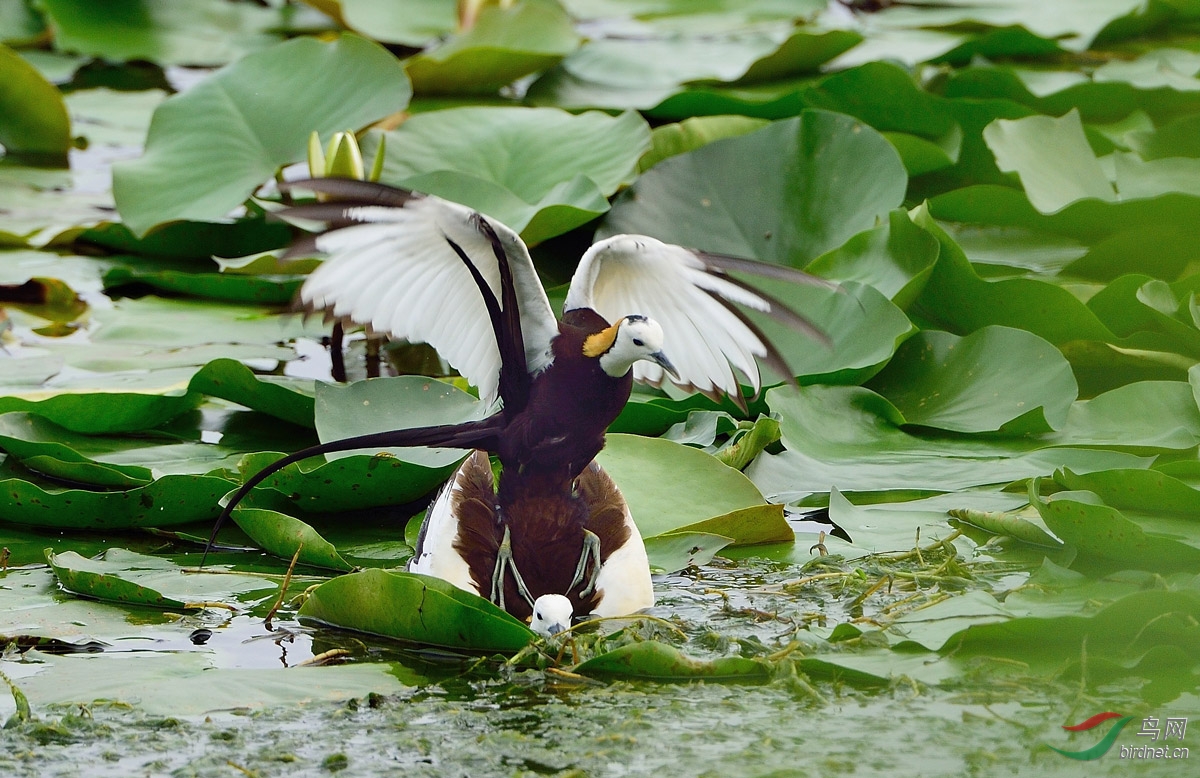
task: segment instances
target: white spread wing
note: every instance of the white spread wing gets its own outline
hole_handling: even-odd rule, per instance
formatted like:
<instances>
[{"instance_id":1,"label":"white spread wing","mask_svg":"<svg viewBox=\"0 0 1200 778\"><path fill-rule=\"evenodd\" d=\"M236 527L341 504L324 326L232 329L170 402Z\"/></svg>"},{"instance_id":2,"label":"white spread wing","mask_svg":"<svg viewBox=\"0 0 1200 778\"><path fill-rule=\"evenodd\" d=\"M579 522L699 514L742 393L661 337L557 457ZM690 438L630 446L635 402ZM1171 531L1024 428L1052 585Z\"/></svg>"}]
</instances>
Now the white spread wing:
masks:
<instances>
[{"instance_id":1,"label":"white spread wing","mask_svg":"<svg viewBox=\"0 0 1200 778\"><path fill-rule=\"evenodd\" d=\"M675 384L713 396L728 395L737 400L741 399L736 369L756 391L762 386L757 360L762 360L784 375L791 375L782 358L759 329L729 303L734 303L767 313L788 323L815 338L828 342L828 338L808 321L762 293L727 276L725 270L747 271L836 289L836 285L789 268L705 254L641 235L617 235L593 245L584 255L572 279L564 309L591 308L611 322L629 314L641 314L659 321L665 334L663 350L679 372ZM659 365L642 360L634 365L634 379L659 386L666 374Z\"/></svg>"},{"instance_id":2,"label":"white spread wing","mask_svg":"<svg viewBox=\"0 0 1200 778\"><path fill-rule=\"evenodd\" d=\"M371 186L387 200L403 205L357 204L354 200L294 208L290 215L333 222L336 229L316 236L307 244L328 256L301 287L300 299L304 306L410 341L428 343L476 387L485 403L497 398L501 356L483 295L455 244L476 269L502 306L499 264L491 242L478 223L482 219L493 229L507 256L517 300L527 367L532 375L550 364L550 341L558 332L557 323L524 242L511 229L466 207L433 196L413 194L379 185L345 181L349 188ZM330 179L312 185L328 188Z\"/></svg>"}]
</instances>

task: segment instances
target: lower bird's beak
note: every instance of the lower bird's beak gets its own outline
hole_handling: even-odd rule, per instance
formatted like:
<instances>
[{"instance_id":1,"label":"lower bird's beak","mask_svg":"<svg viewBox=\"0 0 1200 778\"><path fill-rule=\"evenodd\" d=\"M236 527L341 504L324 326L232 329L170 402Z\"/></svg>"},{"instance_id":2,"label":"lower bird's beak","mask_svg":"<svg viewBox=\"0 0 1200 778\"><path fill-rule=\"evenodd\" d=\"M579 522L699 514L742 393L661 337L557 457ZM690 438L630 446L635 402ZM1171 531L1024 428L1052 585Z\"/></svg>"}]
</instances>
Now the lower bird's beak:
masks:
<instances>
[{"instance_id":1,"label":"lower bird's beak","mask_svg":"<svg viewBox=\"0 0 1200 778\"><path fill-rule=\"evenodd\" d=\"M679 373L670 361L662 351L661 351L650 354L650 358L675 378L679 378Z\"/></svg>"},{"instance_id":2,"label":"lower bird's beak","mask_svg":"<svg viewBox=\"0 0 1200 778\"><path fill-rule=\"evenodd\" d=\"M548 626L547 631L549 636L554 636L561 633L566 630L566 626L560 623L555 623Z\"/></svg>"}]
</instances>

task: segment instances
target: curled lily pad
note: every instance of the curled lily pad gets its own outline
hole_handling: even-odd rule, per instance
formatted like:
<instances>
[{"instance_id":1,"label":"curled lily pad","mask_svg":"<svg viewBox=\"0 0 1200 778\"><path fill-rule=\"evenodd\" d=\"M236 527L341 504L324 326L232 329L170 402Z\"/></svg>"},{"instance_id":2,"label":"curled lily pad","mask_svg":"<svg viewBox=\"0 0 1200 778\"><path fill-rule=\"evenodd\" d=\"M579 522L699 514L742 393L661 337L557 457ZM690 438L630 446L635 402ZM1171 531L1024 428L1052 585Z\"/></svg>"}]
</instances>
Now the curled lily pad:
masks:
<instances>
[{"instance_id":1,"label":"curled lily pad","mask_svg":"<svg viewBox=\"0 0 1200 778\"><path fill-rule=\"evenodd\" d=\"M311 381L294 379L280 379L269 376L257 376L249 368L233 359L217 359L208 363L193 376L189 385L190 390L211 396L223 398L303 427L314 428L314 389Z\"/></svg>"},{"instance_id":2,"label":"curled lily pad","mask_svg":"<svg viewBox=\"0 0 1200 778\"><path fill-rule=\"evenodd\" d=\"M687 656L672 646L656 641L645 641L624 646L586 661L575 667L574 671L583 675L649 679L666 681L711 680L763 681L769 677L769 667L764 663L741 657L727 657L711 660L702 660Z\"/></svg>"},{"instance_id":3,"label":"curled lily pad","mask_svg":"<svg viewBox=\"0 0 1200 778\"><path fill-rule=\"evenodd\" d=\"M87 559L72 551L55 554L47 548L46 559L63 588L76 594L111 602L151 606L167 609L199 608L210 602L236 601L239 596L263 597L278 587L275 583L264 579L218 573L188 573L171 561L118 548L109 548L99 558Z\"/></svg>"},{"instance_id":4,"label":"curled lily pad","mask_svg":"<svg viewBox=\"0 0 1200 778\"><path fill-rule=\"evenodd\" d=\"M300 610L299 616L337 627L424 644L465 650L515 652L529 643L535 636L526 626L488 601L462 590L443 580L417 574L371 569L338 577L316 588Z\"/></svg>"},{"instance_id":5,"label":"curled lily pad","mask_svg":"<svg viewBox=\"0 0 1200 778\"><path fill-rule=\"evenodd\" d=\"M72 551L56 554L47 548L46 559L62 586L69 591L103 600L128 604L147 605L167 609L183 609L187 607L183 601L165 595L153 588L138 584L109 572L104 565L85 558Z\"/></svg>"},{"instance_id":6,"label":"curled lily pad","mask_svg":"<svg viewBox=\"0 0 1200 778\"><path fill-rule=\"evenodd\" d=\"M233 521L256 543L266 551L284 559L291 559L299 549L298 563L341 571L351 571L354 567L342 558L335 547L310 526L296 518L269 509L238 506L231 514Z\"/></svg>"},{"instance_id":7,"label":"curled lily pad","mask_svg":"<svg viewBox=\"0 0 1200 778\"><path fill-rule=\"evenodd\" d=\"M284 305L291 301L304 279L293 275L275 276L261 276L195 272L167 267L159 267L143 262L131 265L117 264L105 273L104 281L107 288L120 287L133 284L143 284L162 291L236 303L253 303L269 305Z\"/></svg>"},{"instance_id":8,"label":"curled lily pad","mask_svg":"<svg viewBox=\"0 0 1200 778\"><path fill-rule=\"evenodd\" d=\"M1123 511L1105 504L1093 492L1073 491L1060 492L1042 500L1031 487L1031 501L1049 528L1065 542L1076 547L1080 554L1146 570L1167 570L1194 569L1200 562L1200 528L1192 518L1168 517L1131 511Z\"/></svg>"},{"instance_id":9,"label":"curled lily pad","mask_svg":"<svg viewBox=\"0 0 1200 778\"><path fill-rule=\"evenodd\" d=\"M166 475L144 486L126 490L101 492L42 485L26 479L6 474L0 478L0 521L43 527L89 529L122 529L138 527L159 527L214 520L220 512L218 500L236 484L222 477L195 475Z\"/></svg>"},{"instance_id":10,"label":"curled lily pad","mask_svg":"<svg viewBox=\"0 0 1200 778\"><path fill-rule=\"evenodd\" d=\"M65 156L70 143L70 122L62 96L57 89L39 74L37 70L10 48L0 45L0 144L10 153L29 153Z\"/></svg>"},{"instance_id":11,"label":"curled lily pad","mask_svg":"<svg viewBox=\"0 0 1200 778\"><path fill-rule=\"evenodd\" d=\"M0 412L25 411L44 417L70 431L88 434L138 431L152 429L197 406L201 398L198 394L188 392L174 395L115 392L60 394L36 400L14 395L0 396Z\"/></svg>"},{"instance_id":12,"label":"curled lily pad","mask_svg":"<svg viewBox=\"0 0 1200 778\"><path fill-rule=\"evenodd\" d=\"M948 512L952 518L979 528L996 535L1006 536L1033 545L1054 548L1061 547L1062 543L1036 524L1020 516L1006 512L963 509L953 509Z\"/></svg>"},{"instance_id":13,"label":"curled lily pad","mask_svg":"<svg viewBox=\"0 0 1200 778\"><path fill-rule=\"evenodd\" d=\"M658 126L651 133L651 146L639 159L639 171L644 172L666 158L688 152L719 139L741 135L760 129L768 123L763 119L733 115L691 117L680 122Z\"/></svg>"},{"instance_id":14,"label":"curled lily pad","mask_svg":"<svg viewBox=\"0 0 1200 778\"><path fill-rule=\"evenodd\" d=\"M148 485L153 479L153 472L146 467L97 462L63 442L64 438L70 439L72 435L58 425L37 415L21 412L0 413L0 448L20 461L29 469L62 480L112 488L128 488Z\"/></svg>"}]
</instances>

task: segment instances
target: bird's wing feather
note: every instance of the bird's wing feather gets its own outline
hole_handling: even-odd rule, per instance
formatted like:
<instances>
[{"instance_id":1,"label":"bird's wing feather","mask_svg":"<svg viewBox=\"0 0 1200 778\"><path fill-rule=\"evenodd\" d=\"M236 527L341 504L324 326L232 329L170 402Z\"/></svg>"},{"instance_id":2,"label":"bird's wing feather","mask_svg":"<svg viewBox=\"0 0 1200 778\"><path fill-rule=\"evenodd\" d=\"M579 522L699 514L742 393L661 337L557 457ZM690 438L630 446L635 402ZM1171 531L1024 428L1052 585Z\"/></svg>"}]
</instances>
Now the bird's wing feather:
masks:
<instances>
[{"instance_id":1,"label":"bird's wing feather","mask_svg":"<svg viewBox=\"0 0 1200 778\"><path fill-rule=\"evenodd\" d=\"M298 206L279 212L284 217L329 222L331 229L299 244L300 250L315 250L328 256L301 287L300 301L304 308L351 321L398 338L429 343L479 390L485 402L506 394L502 374L506 348L518 351L507 363L523 363L529 375L544 369L550 362L550 341L558 332L556 321L525 245L513 230L470 209L433 196L415 194L379 184L335 179L318 179L284 185L289 189L304 189L337 195L341 201ZM527 375L508 377L511 386L527 386ZM506 261L512 284L503 284L501 258ZM515 300L516 310L504 309L504 299ZM489 312L489 294L500 321Z\"/></svg>"},{"instance_id":2,"label":"bird's wing feather","mask_svg":"<svg viewBox=\"0 0 1200 778\"><path fill-rule=\"evenodd\" d=\"M617 235L596 244L583 256L571 282L564 309L591 308L610 321L631 314L643 314L660 322L665 334L664 350L680 374L675 384L711 395L741 399L735 370L745 376L756 391L762 386L757 360L761 360L784 375L790 375L781 356L767 338L733 303L759 310L827 344L828 338L813 324L773 298L728 275L727 271L746 272L834 289L837 285L790 268L701 252L666 243L645 236ZM657 385L668 377L660 366L643 360L634 365L634 379Z\"/></svg>"}]
</instances>

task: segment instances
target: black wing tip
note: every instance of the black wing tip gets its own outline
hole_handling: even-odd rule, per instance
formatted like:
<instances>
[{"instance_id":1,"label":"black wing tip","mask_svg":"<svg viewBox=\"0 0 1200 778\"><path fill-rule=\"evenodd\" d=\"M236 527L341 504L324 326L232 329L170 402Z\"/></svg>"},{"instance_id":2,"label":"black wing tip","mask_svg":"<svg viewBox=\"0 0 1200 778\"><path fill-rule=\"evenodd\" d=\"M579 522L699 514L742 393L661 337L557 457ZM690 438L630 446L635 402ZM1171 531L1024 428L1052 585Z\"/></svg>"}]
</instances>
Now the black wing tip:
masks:
<instances>
[{"instance_id":1,"label":"black wing tip","mask_svg":"<svg viewBox=\"0 0 1200 778\"><path fill-rule=\"evenodd\" d=\"M284 192L300 189L335 198L341 202L349 202L360 205L383 205L397 207L402 207L412 200L424 197L421 193L376 182L364 181L359 179L335 177L322 177L279 182L277 187Z\"/></svg>"},{"instance_id":2,"label":"black wing tip","mask_svg":"<svg viewBox=\"0 0 1200 778\"><path fill-rule=\"evenodd\" d=\"M722 276L725 281L757 296L767 304L768 308L760 312L769 317L804 334L827 348L832 348L834 344L833 339L811 320L795 311L776 297L736 278L726 276ZM738 309L718 294L710 290L705 290L715 299L740 318L763 342L770 349L774 348L766 336L745 317Z\"/></svg>"},{"instance_id":3,"label":"black wing tip","mask_svg":"<svg viewBox=\"0 0 1200 778\"><path fill-rule=\"evenodd\" d=\"M692 249L693 253L702 260L710 271L716 270L722 274L729 271L743 272L762 277L802 284L840 293L844 291L841 284L786 265L741 257Z\"/></svg>"}]
</instances>

